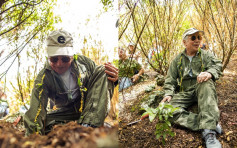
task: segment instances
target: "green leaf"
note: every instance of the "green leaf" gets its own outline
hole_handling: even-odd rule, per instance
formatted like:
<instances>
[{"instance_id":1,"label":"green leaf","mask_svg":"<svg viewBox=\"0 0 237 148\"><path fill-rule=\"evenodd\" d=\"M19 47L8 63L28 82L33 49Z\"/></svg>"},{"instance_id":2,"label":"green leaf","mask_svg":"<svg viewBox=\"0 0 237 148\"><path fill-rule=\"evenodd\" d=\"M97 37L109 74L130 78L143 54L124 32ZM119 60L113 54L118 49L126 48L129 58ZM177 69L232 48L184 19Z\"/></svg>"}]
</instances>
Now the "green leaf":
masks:
<instances>
[{"instance_id":1,"label":"green leaf","mask_svg":"<svg viewBox=\"0 0 237 148\"><path fill-rule=\"evenodd\" d=\"M177 108L173 108L171 111L172 113L177 110L181 108L178 107Z\"/></svg>"},{"instance_id":2,"label":"green leaf","mask_svg":"<svg viewBox=\"0 0 237 148\"><path fill-rule=\"evenodd\" d=\"M162 134L157 134L156 137L156 139L159 139L161 135Z\"/></svg>"},{"instance_id":3,"label":"green leaf","mask_svg":"<svg viewBox=\"0 0 237 148\"><path fill-rule=\"evenodd\" d=\"M151 122L155 119L156 115L157 114L149 114L149 119Z\"/></svg>"},{"instance_id":4,"label":"green leaf","mask_svg":"<svg viewBox=\"0 0 237 148\"><path fill-rule=\"evenodd\" d=\"M161 127L162 125L158 123L156 126L156 129L161 129Z\"/></svg>"},{"instance_id":5,"label":"green leaf","mask_svg":"<svg viewBox=\"0 0 237 148\"><path fill-rule=\"evenodd\" d=\"M171 123L167 120L165 120L165 123L169 126L171 126Z\"/></svg>"},{"instance_id":6,"label":"green leaf","mask_svg":"<svg viewBox=\"0 0 237 148\"><path fill-rule=\"evenodd\" d=\"M76 60L78 59L78 56L76 55L73 56L75 61Z\"/></svg>"},{"instance_id":7,"label":"green leaf","mask_svg":"<svg viewBox=\"0 0 237 148\"><path fill-rule=\"evenodd\" d=\"M165 145L165 139L163 137L162 142L162 144Z\"/></svg>"},{"instance_id":8,"label":"green leaf","mask_svg":"<svg viewBox=\"0 0 237 148\"><path fill-rule=\"evenodd\" d=\"M165 104L164 107L167 108L172 108L170 109L175 108L173 106L169 104Z\"/></svg>"},{"instance_id":9,"label":"green leaf","mask_svg":"<svg viewBox=\"0 0 237 148\"><path fill-rule=\"evenodd\" d=\"M39 83L37 84L38 88L42 87L43 84Z\"/></svg>"},{"instance_id":10,"label":"green leaf","mask_svg":"<svg viewBox=\"0 0 237 148\"><path fill-rule=\"evenodd\" d=\"M78 80L78 86L81 86L81 81L79 77Z\"/></svg>"},{"instance_id":11,"label":"green leaf","mask_svg":"<svg viewBox=\"0 0 237 148\"><path fill-rule=\"evenodd\" d=\"M157 112L157 110L153 108L151 108L152 113L156 114Z\"/></svg>"},{"instance_id":12,"label":"green leaf","mask_svg":"<svg viewBox=\"0 0 237 148\"><path fill-rule=\"evenodd\" d=\"M160 109L158 110L163 110L163 109L165 105L165 103L160 103L158 107Z\"/></svg>"},{"instance_id":13,"label":"green leaf","mask_svg":"<svg viewBox=\"0 0 237 148\"><path fill-rule=\"evenodd\" d=\"M162 115L159 115L159 120L162 121L163 121Z\"/></svg>"},{"instance_id":14,"label":"green leaf","mask_svg":"<svg viewBox=\"0 0 237 148\"><path fill-rule=\"evenodd\" d=\"M167 138L166 137L166 133L163 134L163 139Z\"/></svg>"},{"instance_id":15,"label":"green leaf","mask_svg":"<svg viewBox=\"0 0 237 148\"><path fill-rule=\"evenodd\" d=\"M170 132L169 135L173 137L174 135L175 137L175 133L174 132Z\"/></svg>"}]
</instances>

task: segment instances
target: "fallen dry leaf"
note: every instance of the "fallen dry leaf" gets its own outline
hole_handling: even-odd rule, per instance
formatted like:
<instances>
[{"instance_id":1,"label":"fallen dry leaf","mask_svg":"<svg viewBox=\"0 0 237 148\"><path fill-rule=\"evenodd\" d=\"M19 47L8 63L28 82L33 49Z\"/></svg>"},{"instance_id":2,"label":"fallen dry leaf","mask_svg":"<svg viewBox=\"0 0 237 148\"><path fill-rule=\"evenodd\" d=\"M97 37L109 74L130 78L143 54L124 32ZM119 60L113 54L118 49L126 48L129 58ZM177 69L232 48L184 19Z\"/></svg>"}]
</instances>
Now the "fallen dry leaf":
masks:
<instances>
[{"instance_id":1,"label":"fallen dry leaf","mask_svg":"<svg viewBox=\"0 0 237 148\"><path fill-rule=\"evenodd\" d=\"M233 131L230 131L226 133L226 136L228 136L228 135L233 133Z\"/></svg>"},{"instance_id":2,"label":"fallen dry leaf","mask_svg":"<svg viewBox=\"0 0 237 148\"><path fill-rule=\"evenodd\" d=\"M230 141L230 137L228 135L227 140L228 141Z\"/></svg>"}]
</instances>

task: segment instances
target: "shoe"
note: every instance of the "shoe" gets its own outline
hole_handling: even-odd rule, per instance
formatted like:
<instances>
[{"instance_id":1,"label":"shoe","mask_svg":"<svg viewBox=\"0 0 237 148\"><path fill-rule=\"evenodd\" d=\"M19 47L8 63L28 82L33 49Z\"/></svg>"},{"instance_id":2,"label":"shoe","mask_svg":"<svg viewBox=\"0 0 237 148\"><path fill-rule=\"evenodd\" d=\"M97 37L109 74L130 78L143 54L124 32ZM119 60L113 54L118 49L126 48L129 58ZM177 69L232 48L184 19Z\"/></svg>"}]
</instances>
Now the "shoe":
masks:
<instances>
[{"instance_id":1,"label":"shoe","mask_svg":"<svg viewBox=\"0 0 237 148\"><path fill-rule=\"evenodd\" d=\"M80 124L85 127L90 127L95 128L98 127L90 124L84 123Z\"/></svg>"},{"instance_id":2,"label":"shoe","mask_svg":"<svg viewBox=\"0 0 237 148\"><path fill-rule=\"evenodd\" d=\"M222 147L220 143L216 138L216 132L212 130L206 129L204 129L202 133L203 139L205 140L206 148L220 148Z\"/></svg>"},{"instance_id":3,"label":"shoe","mask_svg":"<svg viewBox=\"0 0 237 148\"><path fill-rule=\"evenodd\" d=\"M110 123L105 122L104 123L104 127L111 128L113 127L109 124Z\"/></svg>"},{"instance_id":4,"label":"shoe","mask_svg":"<svg viewBox=\"0 0 237 148\"><path fill-rule=\"evenodd\" d=\"M218 123L215 130L218 134L222 134L222 129L219 123Z\"/></svg>"}]
</instances>

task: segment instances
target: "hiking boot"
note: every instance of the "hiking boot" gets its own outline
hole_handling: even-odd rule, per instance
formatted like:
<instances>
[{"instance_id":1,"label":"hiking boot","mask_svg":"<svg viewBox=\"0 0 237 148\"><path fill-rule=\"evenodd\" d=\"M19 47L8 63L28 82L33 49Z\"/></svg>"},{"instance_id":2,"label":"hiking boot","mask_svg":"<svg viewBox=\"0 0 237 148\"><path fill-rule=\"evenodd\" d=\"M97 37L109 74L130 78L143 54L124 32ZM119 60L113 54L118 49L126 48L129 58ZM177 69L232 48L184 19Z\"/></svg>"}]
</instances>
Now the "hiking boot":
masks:
<instances>
[{"instance_id":1,"label":"hiking boot","mask_svg":"<svg viewBox=\"0 0 237 148\"><path fill-rule=\"evenodd\" d=\"M104 127L112 128L111 124L110 124L106 122L104 122Z\"/></svg>"},{"instance_id":2,"label":"hiking boot","mask_svg":"<svg viewBox=\"0 0 237 148\"><path fill-rule=\"evenodd\" d=\"M98 127L90 124L84 123L80 124L85 127L90 127L95 128Z\"/></svg>"},{"instance_id":3,"label":"hiking boot","mask_svg":"<svg viewBox=\"0 0 237 148\"><path fill-rule=\"evenodd\" d=\"M216 138L216 132L212 130L206 129L204 129L202 133L202 135L205 141L206 147L207 148L220 148L222 147L220 143Z\"/></svg>"},{"instance_id":4,"label":"hiking boot","mask_svg":"<svg viewBox=\"0 0 237 148\"><path fill-rule=\"evenodd\" d=\"M222 134L222 129L219 123L218 123L215 130L218 134Z\"/></svg>"}]
</instances>

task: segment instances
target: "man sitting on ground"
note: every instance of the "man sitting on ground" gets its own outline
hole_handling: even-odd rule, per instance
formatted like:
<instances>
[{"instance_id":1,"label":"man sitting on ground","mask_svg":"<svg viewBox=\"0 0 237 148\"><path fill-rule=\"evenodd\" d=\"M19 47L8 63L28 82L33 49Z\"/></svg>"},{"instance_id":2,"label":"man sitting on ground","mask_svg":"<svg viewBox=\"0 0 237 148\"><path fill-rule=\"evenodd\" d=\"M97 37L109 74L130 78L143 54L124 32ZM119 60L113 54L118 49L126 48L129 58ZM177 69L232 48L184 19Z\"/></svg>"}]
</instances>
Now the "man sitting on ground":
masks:
<instances>
[{"instance_id":1,"label":"man sitting on ground","mask_svg":"<svg viewBox=\"0 0 237 148\"><path fill-rule=\"evenodd\" d=\"M185 50L177 56L175 58L171 63L169 67L168 73L165 80L164 91L165 89L165 96L162 101L163 102L169 101L168 102L175 107L181 108L175 112L172 119L171 119L173 123L177 124L195 131L202 130L202 135L205 140L206 146L208 148L220 148L221 146L220 142L216 138L216 133L221 133L221 128L218 123L219 117L218 101L215 86L215 81L219 78L221 74L222 66L221 61L215 58L212 53L199 48L202 39L203 31L200 31L194 28L190 28L184 32L182 37ZM198 103L198 114L186 111L187 108L194 103ZM177 88L180 90L176 93Z\"/></svg>"}]
</instances>

